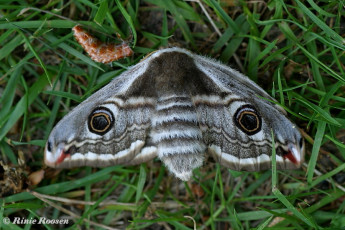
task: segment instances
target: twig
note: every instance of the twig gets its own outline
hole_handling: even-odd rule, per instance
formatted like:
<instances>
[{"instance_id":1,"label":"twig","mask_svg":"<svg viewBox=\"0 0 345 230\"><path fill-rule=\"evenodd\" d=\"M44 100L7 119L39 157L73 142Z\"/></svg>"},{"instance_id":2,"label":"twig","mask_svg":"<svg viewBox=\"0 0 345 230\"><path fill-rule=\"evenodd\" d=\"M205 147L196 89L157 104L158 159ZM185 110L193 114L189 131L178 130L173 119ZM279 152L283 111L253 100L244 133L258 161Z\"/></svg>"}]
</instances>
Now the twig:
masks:
<instances>
[{"instance_id":1,"label":"twig","mask_svg":"<svg viewBox=\"0 0 345 230\"><path fill-rule=\"evenodd\" d=\"M190 216L184 216L184 217L192 220L193 222L193 224L194 228L192 229L196 230L196 222L194 218Z\"/></svg>"},{"instance_id":2,"label":"twig","mask_svg":"<svg viewBox=\"0 0 345 230\"><path fill-rule=\"evenodd\" d=\"M200 0L190 0L193 1L197 2L200 6L203 12L206 16L210 22L212 26L216 32L219 36L222 36L222 34L219 29L218 29L213 21L213 20L209 14L206 10L202 3L201 4Z\"/></svg>"},{"instance_id":3,"label":"twig","mask_svg":"<svg viewBox=\"0 0 345 230\"><path fill-rule=\"evenodd\" d=\"M54 196L47 195L38 193L33 191L29 191L33 194L34 193L40 197L43 198L56 201L62 202L68 204L89 205L93 205L97 202L93 201L84 201L71 199ZM156 208L174 209L179 208L184 205L182 205L173 201L168 201L164 202L152 202L151 205L152 206ZM140 202L139 204L128 203L124 203L113 201L104 201L99 204L99 207L101 207L109 205L116 205L130 207L135 207L140 206Z\"/></svg>"},{"instance_id":4,"label":"twig","mask_svg":"<svg viewBox=\"0 0 345 230\"><path fill-rule=\"evenodd\" d=\"M79 219L82 217L78 215L69 210L62 207L56 204L55 203L50 201L45 198L46 195L41 194L34 191L29 191L30 193L39 199L53 207L68 215L69 215L74 218ZM112 230L118 230L120 229L110 227L105 225L94 222L84 218L83 221L84 221L92 225L100 227L105 229Z\"/></svg>"}]
</instances>

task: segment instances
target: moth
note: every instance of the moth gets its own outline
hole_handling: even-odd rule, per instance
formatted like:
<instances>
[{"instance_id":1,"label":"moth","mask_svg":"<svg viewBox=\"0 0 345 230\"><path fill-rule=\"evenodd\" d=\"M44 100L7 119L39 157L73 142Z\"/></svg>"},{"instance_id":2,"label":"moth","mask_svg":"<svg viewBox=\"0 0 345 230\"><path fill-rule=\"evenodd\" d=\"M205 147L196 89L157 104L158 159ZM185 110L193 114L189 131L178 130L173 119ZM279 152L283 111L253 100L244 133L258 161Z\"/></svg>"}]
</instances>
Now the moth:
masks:
<instances>
[{"instance_id":1,"label":"moth","mask_svg":"<svg viewBox=\"0 0 345 230\"><path fill-rule=\"evenodd\" d=\"M74 33L74 37L75 37L79 44L81 44L84 49L94 61L104 63L110 63L119 59L133 55L133 51L127 44L123 42L122 44L118 45L114 43L104 43L99 40L83 29L80 25L75 25L72 29Z\"/></svg>"},{"instance_id":2,"label":"moth","mask_svg":"<svg viewBox=\"0 0 345 230\"><path fill-rule=\"evenodd\" d=\"M76 107L57 124L49 136L45 149L45 164L52 167L61 168L84 166L104 167L118 164L127 165L139 164L157 157L161 160L172 174L184 181L190 180L194 169L202 166L207 155L211 155L219 164L234 170L256 171L268 169L271 165L272 141L272 129L274 133L277 169L296 169L302 164L304 157L304 141L297 127L288 119L285 111L261 88L247 77L231 68L211 59L197 55L181 48L167 48L155 52L114 79L107 85Z\"/></svg>"}]
</instances>

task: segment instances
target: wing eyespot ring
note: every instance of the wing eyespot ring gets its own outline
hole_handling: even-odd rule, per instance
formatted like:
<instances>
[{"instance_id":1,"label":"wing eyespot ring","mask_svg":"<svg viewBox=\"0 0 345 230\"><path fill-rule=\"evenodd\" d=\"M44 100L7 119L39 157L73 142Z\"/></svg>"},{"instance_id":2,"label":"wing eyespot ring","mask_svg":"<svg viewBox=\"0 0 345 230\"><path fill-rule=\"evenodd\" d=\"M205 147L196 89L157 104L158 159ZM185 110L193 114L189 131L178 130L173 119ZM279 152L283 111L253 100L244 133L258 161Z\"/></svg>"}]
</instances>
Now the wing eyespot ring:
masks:
<instances>
[{"instance_id":1,"label":"wing eyespot ring","mask_svg":"<svg viewBox=\"0 0 345 230\"><path fill-rule=\"evenodd\" d=\"M104 135L106 133L112 128L114 121L114 116L113 114L108 108L104 107L99 107L95 109L94 109L89 116L88 121L88 127L90 132L100 135Z\"/></svg>"},{"instance_id":2,"label":"wing eyespot ring","mask_svg":"<svg viewBox=\"0 0 345 230\"><path fill-rule=\"evenodd\" d=\"M249 135L253 135L261 131L262 123L262 119L260 115L254 106L247 104L245 104L238 108L236 112L235 111L234 119L236 126L241 129L240 130Z\"/></svg>"}]
</instances>

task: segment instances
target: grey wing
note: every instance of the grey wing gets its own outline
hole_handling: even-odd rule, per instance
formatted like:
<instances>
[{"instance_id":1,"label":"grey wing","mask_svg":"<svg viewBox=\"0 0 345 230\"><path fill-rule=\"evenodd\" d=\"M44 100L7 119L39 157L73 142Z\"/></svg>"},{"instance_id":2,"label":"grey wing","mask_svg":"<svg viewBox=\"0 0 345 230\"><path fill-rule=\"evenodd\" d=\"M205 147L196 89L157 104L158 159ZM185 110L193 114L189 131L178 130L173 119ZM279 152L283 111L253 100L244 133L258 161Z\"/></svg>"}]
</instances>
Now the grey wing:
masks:
<instances>
[{"instance_id":1,"label":"grey wing","mask_svg":"<svg viewBox=\"0 0 345 230\"><path fill-rule=\"evenodd\" d=\"M130 94L129 90L138 80L147 67L147 63L143 62L133 67L101 89L75 108L60 121L51 132L45 150L45 162L48 166L63 168L88 165L86 166L102 167L119 164L129 165L136 164L150 160L156 156L156 147L150 145L148 136L152 114L156 98Z\"/></svg>"},{"instance_id":2,"label":"grey wing","mask_svg":"<svg viewBox=\"0 0 345 230\"><path fill-rule=\"evenodd\" d=\"M277 168L282 169L291 169L299 167L303 160L304 150L304 144L300 133L297 128L286 116L286 112L282 108L267 100L274 100L263 90L247 77L228 67L203 57L197 56L195 59L195 64L202 73L200 79L207 88L208 93L204 94L200 92L192 97L198 114L199 124L203 134L204 141L208 147L208 150L220 164L235 170L257 171L266 169L271 167L272 140L271 133L271 129L273 131L276 144L275 148L276 152Z\"/></svg>"}]
</instances>

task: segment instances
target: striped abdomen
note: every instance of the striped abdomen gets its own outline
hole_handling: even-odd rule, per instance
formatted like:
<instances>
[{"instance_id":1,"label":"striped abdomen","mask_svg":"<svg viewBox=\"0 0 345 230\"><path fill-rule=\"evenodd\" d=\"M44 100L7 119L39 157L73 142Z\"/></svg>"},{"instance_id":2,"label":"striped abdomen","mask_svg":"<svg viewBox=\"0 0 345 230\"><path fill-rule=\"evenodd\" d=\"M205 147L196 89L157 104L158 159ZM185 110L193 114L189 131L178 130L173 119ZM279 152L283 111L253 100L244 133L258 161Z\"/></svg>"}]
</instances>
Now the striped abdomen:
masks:
<instances>
[{"instance_id":1,"label":"striped abdomen","mask_svg":"<svg viewBox=\"0 0 345 230\"><path fill-rule=\"evenodd\" d=\"M182 96L172 95L160 98L157 102L155 115L152 119L152 130L151 137L153 142L157 148L157 155L176 176L183 180L188 180L192 174L192 170L202 165L206 147L202 140L202 134L198 124L198 119L197 114L189 96Z\"/></svg>"}]
</instances>

